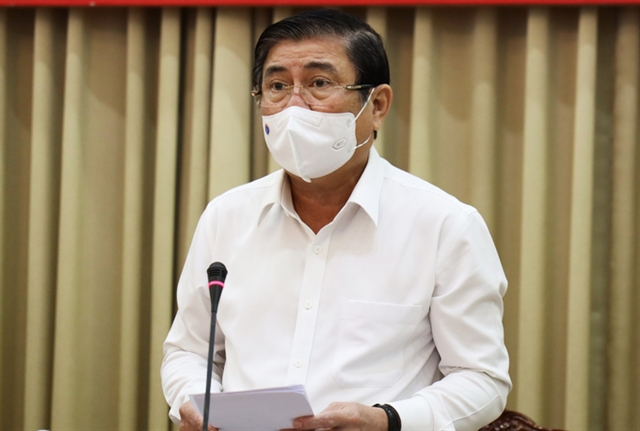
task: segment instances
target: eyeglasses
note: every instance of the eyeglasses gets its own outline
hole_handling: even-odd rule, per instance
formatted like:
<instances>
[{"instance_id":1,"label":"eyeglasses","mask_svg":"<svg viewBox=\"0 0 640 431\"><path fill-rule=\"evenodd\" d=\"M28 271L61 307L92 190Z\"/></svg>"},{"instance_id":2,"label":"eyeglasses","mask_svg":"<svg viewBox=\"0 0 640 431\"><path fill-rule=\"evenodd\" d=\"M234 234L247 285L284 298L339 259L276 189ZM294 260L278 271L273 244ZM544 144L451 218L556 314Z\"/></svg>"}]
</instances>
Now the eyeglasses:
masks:
<instances>
[{"instance_id":1,"label":"eyeglasses","mask_svg":"<svg viewBox=\"0 0 640 431\"><path fill-rule=\"evenodd\" d=\"M335 82L324 79L316 79L309 84L297 85L287 84L280 81L275 81L264 84L264 90L255 90L250 93L254 98L259 106L268 107L282 107L287 104L295 88L298 88L300 97L310 106L318 105L333 98L346 91L365 89L374 87L373 85L365 84L340 85Z\"/></svg>"}]
</instances>

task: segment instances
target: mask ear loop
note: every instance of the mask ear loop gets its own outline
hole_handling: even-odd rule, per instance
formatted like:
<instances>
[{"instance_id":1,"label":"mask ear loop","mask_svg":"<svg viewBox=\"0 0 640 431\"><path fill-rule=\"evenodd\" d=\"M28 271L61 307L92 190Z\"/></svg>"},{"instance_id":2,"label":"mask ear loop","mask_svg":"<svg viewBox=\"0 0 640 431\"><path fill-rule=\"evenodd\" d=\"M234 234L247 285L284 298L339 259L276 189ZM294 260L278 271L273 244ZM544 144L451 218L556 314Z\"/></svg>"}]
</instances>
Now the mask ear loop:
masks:
<instances>
[{"instance_id":1,"label":"mask ear loop","mask_svg":"<svg viewBox=\"0 0 640 431\"><path fill-rule=\"evenodd\" d=\"M363 142L361 144L355 145L357 146L353 149L357 149L361 147L367 143L372 138L373 134L374 133L370 134L368 138Z\"/></svg>"},{"instance_id":2,"label":"mask ear loop","mask_svg":"<svg viewBox=\"0 0 640 431\"><path fill-rule=\"evenodd\" d=\"M371 98L374 90L376 88L372 88L365 102L360 110L353 120L354 122L357 121L357 120L364 110L370 101Z\"/></svg>"},{"instance_id":3,"label":"mask ear loop","mask_svg":"<svg viewBox=\"0 0 640 431\"><path fill-rule=\"evenodd\" d=\"M373 92L375 88L372 88L367 99L358 113L353 121L355 123L368 104L372 96ZM358 143L354 149L354 150L366 144L372 138L373 134L373 133L369 135L369 136L365 141L359 144Z\"/></svg>"}]
</instances>

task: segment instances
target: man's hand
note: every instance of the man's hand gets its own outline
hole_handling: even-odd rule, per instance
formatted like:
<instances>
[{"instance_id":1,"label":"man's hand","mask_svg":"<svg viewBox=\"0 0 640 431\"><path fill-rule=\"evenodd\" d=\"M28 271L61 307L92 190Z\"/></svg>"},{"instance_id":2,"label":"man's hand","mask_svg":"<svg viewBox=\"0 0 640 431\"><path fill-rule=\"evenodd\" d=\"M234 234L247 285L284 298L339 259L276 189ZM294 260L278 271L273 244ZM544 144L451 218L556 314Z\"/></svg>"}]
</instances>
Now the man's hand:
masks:
<instances>
[{"instance_id":1,"label":"man's hand","mask_svg":"<svg viewBox=\"0 0 640 431\"><path fill-rule=\"evenodd\" d=\"M294 420L293 425L296 430L310 430L325 429L349 431L388 431L388 421L386 413L383 409L371 407L362 404L354 403L332 403L322 412L314 416L301 417Z\"/></svg>"},{"instance_id":2,"label":"man's hand","mask_svg":"<svg viewBox=\"0 0 640 431\"><path fill-rule=\"evenodd\" d=\"M189 400L180 407L179 411L181 419L180 426L180 431L202 431L203 422L203 418L196 410L193 406ZM219 431L211 425L208 425L208 431Z\"/></svg>"}]
</instances>

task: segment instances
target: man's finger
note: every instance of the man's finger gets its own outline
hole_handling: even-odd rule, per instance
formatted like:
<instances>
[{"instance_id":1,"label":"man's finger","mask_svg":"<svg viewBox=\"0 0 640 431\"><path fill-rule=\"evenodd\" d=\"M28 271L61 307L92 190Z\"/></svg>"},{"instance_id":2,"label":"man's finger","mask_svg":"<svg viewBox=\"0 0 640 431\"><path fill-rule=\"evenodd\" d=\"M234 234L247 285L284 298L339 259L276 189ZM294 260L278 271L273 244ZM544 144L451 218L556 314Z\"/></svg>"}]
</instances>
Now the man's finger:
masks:
<instances>
[{"instance_id":1,"label":"man's finger","mask_svg":"<svg viewBox=\"0 0 640 431\"><path fill-rule=\"evenodd\" d=\"M294 420L293 424L295 429L302 430L320 430L331 429L339 425L339 421L334 412L323 412L318 415L309 417L298 418Z\"/></svg>"}]
</instances>

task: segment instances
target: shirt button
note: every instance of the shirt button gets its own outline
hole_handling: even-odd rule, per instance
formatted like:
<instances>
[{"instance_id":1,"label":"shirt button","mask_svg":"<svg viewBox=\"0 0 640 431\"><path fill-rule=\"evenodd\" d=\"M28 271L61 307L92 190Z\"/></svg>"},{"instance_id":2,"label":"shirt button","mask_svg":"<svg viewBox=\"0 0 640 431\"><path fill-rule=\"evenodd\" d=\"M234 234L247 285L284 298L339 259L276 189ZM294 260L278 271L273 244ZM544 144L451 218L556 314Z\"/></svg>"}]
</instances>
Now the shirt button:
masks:
<instances>
[{"instance_id":1,"label":"shirt button","mask_svg":"<svg viewBox=\"0 0 640 431\"><path fill-rule=\"evenodd\" d=\"M296 368L300 368L302 365L302 361L300 359L296 359L294 363L294 365Z\"/></svg>"},{"instance_id":2,"label":"shirt button","mask_svg":"<svg viewBox=\"0 0 640 431\"><path fill-rule=\"evenodd\" d=\"M319 254L322 250L321 246L316 246L314 249L315 254Z\"/></svg>"},{"instance_id":3,"label":"shirt button","mask_svg":"<svg viewBox=\"0 0 640 431\"><path fill-rule=\"evenodd\" d=\"M311 300L307 300L304 305L307 310L308 310L312 308L313 304Z\"/></svg>"}]
</instances>

